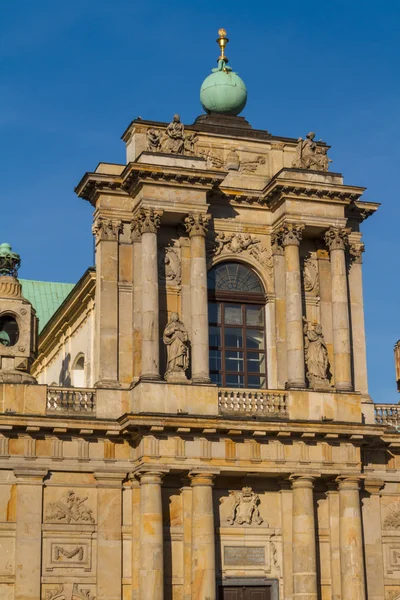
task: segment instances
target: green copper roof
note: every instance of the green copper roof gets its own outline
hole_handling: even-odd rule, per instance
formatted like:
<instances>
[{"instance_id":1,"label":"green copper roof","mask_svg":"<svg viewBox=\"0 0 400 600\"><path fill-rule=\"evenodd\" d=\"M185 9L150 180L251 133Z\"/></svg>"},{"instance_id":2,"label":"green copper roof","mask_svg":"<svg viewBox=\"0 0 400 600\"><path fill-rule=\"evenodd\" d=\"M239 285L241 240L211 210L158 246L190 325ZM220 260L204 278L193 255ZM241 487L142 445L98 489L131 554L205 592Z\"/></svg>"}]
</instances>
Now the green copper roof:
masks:
<instances>
[{"instance_id":1,"label":"green copper roof","mask_svg":"<svg viewBox=\"0 0 400 600\"><path fill-rule=\"evenodd\" d=\"M47 323L75 286L75 284L69 283L63 283L39 281L19 279L22 286L22 293L25 298L30 301L36 311L37 316L39 320L39 334Z\"/></svg>"}]
</instances>

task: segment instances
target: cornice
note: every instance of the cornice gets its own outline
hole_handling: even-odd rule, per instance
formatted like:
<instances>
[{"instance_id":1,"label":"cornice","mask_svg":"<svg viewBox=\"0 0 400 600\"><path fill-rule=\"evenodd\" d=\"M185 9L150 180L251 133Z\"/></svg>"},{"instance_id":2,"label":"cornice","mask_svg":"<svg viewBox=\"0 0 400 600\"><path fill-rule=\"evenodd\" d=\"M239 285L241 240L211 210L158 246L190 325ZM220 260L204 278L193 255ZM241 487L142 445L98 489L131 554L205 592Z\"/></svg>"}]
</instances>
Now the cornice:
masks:
<instances>
[{"instance_id":1,"label":"cornice","mask_svg":"<svg viewBox=\"0 0 400 600\"><path fill-rule=\"evenodd\" d=\"M90 202L95 208L97 198L100 193L123 195L128 196L128 195L122 187L122 181L120 176L112 174L97 173L87 172L82 178L75 188L75 193L81 198Z\"/></svg>"}]
</instances>

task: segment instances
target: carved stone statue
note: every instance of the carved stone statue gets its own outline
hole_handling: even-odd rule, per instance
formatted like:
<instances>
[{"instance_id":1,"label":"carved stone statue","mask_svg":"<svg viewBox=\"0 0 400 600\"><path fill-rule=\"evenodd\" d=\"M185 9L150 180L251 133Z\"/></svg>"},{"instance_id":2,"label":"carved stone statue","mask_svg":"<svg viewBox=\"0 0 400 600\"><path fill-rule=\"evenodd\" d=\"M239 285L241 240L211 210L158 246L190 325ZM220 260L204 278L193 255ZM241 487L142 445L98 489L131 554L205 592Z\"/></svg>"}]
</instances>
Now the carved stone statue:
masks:
<instances>
[{"instance_id":1,"label":"carved stone statue","mask_svg":"<svg viewBox=\"0 0 400 600\"><path fill-rule=\"evenodd\" d=\"M176 381L178 382L187 381L185 372L188 368L189 364L188 334L184 324L180 321L178 313L172 313L170 319L165 328L163 335L163 341L167 348L167 369L165 375L166 381Z\"/></svg>"},{"instance_id":2,"label":"carved stone statue","mask_svg":"<svg viewBox=\"0 0 400 600\"><path fill-rule=\"evenodd\" d=\"M322 331L321 325L309 322L303 318L304 322L305 348L305 360L307 368L307 376L311 388L316 389L330 389L329 376L329 361L327 348Z\"/></svg>"},{"instance_id":3,"label":"carved stone statue","mask_svg":"<svg viewBox=\"0 0 400 600\"><path fill-rule=\"evenodd\" d=\"M184 148L185 137L184 130L184 125L181 123L179 114L175 114L171 123L167 127L165 133L165 138L163 142L162 147L163 151L174 154L183 154Z\"/></svg>"},{"instance_id":4,"label":"carved stone statue","mask_svg":"<svg viewBox=\"0 0 400 600\"><path fill-rule=\"evenodd\" d=\"M186 134L184 138L184 152L185 154L194 155L195 153L195 144L198 140L198 136L196 132L195 132L191 134Z\"/></svg>"},{"instance_id":5,"label":"carved stone statue","mask_svg":"<svg viewBox=\"0 0 400 600\"><path fill-rule=\"evenodd\" d=\"M306 139L304 140L300 137L298 140L296 151L296 156L291 167L305 169L310 169L326 171L328 170L330 160L327 156L327 148L322 146L318 146L314 140L315 136L315 132L311 132L306 135Z\"/></svg>"},{"instance_id":6,"label":"carved stone statue","mask_svg":"<svg viewBox=\"0 0 400 600\"><path fill-rule=\"evenodd\" d=\"M152 128L151 128L147 130L147 150L156 152L161 150L161 142L162 132L159 130Z\"/></svg>"},{"instance_id":7,"label":"carved stone statue","mask_svg":"<svg viewBox=\"0 0 400 600\"><path fill-rule=\"evenodd\" d=\"M251 487L246 486L239 492L233 491L230 493L234 500L231 512L226 521L232 525L235 524L243 525L241 524L251 524L255 523L259 525L263 523L263 520L260 515L258 506L260 502L258 494L253 491Z\"/></svg>"}]
</instances>

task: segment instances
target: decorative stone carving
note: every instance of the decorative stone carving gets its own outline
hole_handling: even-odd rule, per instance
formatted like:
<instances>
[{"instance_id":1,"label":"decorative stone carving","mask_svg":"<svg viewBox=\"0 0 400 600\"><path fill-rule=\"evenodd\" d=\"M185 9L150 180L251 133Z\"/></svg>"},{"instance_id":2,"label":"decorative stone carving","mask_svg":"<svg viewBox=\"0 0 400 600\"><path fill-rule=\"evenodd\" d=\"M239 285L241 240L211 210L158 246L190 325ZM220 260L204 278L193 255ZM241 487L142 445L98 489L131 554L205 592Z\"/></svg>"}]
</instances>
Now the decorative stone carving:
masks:
<instances>
[{"instance_id":1,"label":"decorative stone carving","mask_svg":"<svg viewBox=\"0 0 400 600\"><path fill-rule=\"evenodd\" d=\"M258 155L255 159L247 161L242 161L241 164L241 171L246 172L254 173L257 169L260 164L265 164L266 160L264 156Z\"/></svg>"},{"instance_id":2,"label":"decorative stone carving","mask_svg":"<svg viewBox=\"0 0 400 600\"><path fill-rule=\"evenodd\" d=\"M239 171L240 167L240 158L238 153L233 149L231 149L228 153L226 158L225 165L227 170L232 170Z\"/></svg>"},{"instance_id":3,"label":"decorative stone carving","mask_svg":"<svg viewBox=\"0 0 400 600\"><path fill-rule=\"evenodd\" d=\"M159 250L159 269L160 281L170 285L181 285L181 264L179 248L170 246L167 246Z\"/></svg>"},{"instance_id":4,"label":"decorative stone carving","mask_svg":"<svg viewBox=\"0 0 400 600\"><path fill-rule=\"evenodd\" d=\"M295 168L308 169L327 171L329 167L329 162L333 162L327 156L328 147L324 146L318 146L314 140L315 136L315 132L311 132L306 135L305 141L300 137L298 140L296 151L296 155L291 167Z\"/></svg>"},{"instance_id":5,"label":"decorative stone carving","mask_svg":"<svg viewBox=\"0 0 400 600\"><path fill-rule=\"evenodd\" d=\"M326 389L330 388L329 377L329 363L328 352L320 324L310 322L303 318L304 322L305 350L305 359L307 370L307 378L312 389Z\"/></svg>"},{"instance_id":6,"label":"decorative stone carving","mask_svg":"<svg viewBox=\"0 0 400 600\"><path fill-rule=\"evenodd\" d=\"M147 133L147 150L157 152L161 150L162 131L154 128L149 128L146 133Z\"/></svg>"},{"instance_id":7,"label":"decorative stone carving","mask_svg":"<svg viewBox=\"0 0 400 600\"><path fill-rule=\"evenodd\" d=\"M96 600L94 596L91 594L91 590L86 588L79 588L78 584L74 584L72 592L72 599L70 600Z\"/></svg>"},{"instance_id":8,"label":"decorative stone carving","mask_svg":"<svg viewBox=\"0 0 400 600\"><path fill-rule=\"evenodd\" d=\"M56 585L58 586L50 590L46 590L45 595L45 600L96 600L94 595L91 594L91 590L89 588L83 587L79 584L75 583L72 586L72 592L71 589L71 584L66 584L66 591L63 584Z\"/></svg>"},{"instance_id":9,"label":"decorative stone carving","mask_svg":"<svg viewBox=\"0 0 400 600\"><path fill-rule=\"evenodd\" d=\"M184 137L184 154L191 155L195 155L195 147L196 143L198 140L198 136L196 132L195 132L191 134L186 134Z\"/></svg>"},{"instance_id":10,"label":"decorative stone carving","mask_svg":"<svg viewBox=\"0 0 400 600\"><path fill-rule=\"evenodd\" d=\"M207 162L207 168L220 169L224 168L224 163L223 158L219 156L210 149L203 149L203 148L198 150L198 155L204 158Z\"/></svg>"},{"instance_id":11,"label":"decorative stone carving","mask_svg":"<svg viewBox=\"0 0 400 600\"><path fill-rule=\"evenodd\" d=\"M278 229L273 235L273 243L279 245L283 247L291 245L299 246L302 238L302 234L305 226L301 224L286 223Z\"/></svg>"},{"instance_id":12,"label":"decorative stone carving","mask_svg":"<svg viewBox=\"0 0 400 600\"><path fill-rule=\"evenodd\" d=\"M348 235L347 231L343 228L338 228L332 227L326 231L325 236L325 242L329 250L330 251L339 249L341 250L345 250L345 248L348 244Z\"/></svg>"},{"instance_id":13,"label":"decorative stone carving","mask_svg":"<svg viewBox=\"0 0 400 600\"><path fill-rule=\"evenodd\" d=\"M60 546L54 546L54 559L55 561L59 560L61 556L63 556L68 559L76 558L77 561L82 561L84 556L84 546L78 546L69 551L64 548Z\"/></svg>"},{"instance_id":14,"label":"decorative stone carving","mask_svg":"<svg viewBox=\"0 0 400 600\"><path fill-rule=\"evenodd\" d=\"M191 213L185 218L184 223L187 231L190 237L196 235L205 236L208 228L211 215L199 213Z\"/></svg>"},{"instance_id":15,"label":"decorative stone carving","mask_svg":"<svg viewBox=\"0 0 400 600\"><path fill-rule=\"evenodd\" d=\"M385 600L399 600L400 598L400 588L398 588L396 589L386 590L385 593Z\"/></svg>"},{"instance_id":16,"label":"decorative stone carving","mask_svg":"<svg viewBox=\"0 0 400 600\"><path fill-rule=\"evenodd\" d=\"M160 222L163 211L157 210L140 208L138 212L134 216L131 225L131 231L139 235L150 232L151 233L156 233L160 225Z\"/></svg>"},{"instance_id":17,"label":"decorative stone carving","mask_svg":"<svg viewBox=\"0 0 400 600\"><path fill-rule=\"evenodd\" d=\"M123 230L123 223L120 221L116 221L109 219L105 219L102 217L98 217L95 221L92 227L92 232L96 239L96 242L107 240L113 241L117 241L119 236Z\"/></svg>"},{"instance_id":18,"label":"decorative stone carving","mask_svg":"<svg viewBox=\"0 0 400 600\"><path fill-rule=\"evenodd\" d=\"M45 519L46 522L78 523L94 523L93 512L90 508L84 505L88 498L87 497L81 498L76 495L74 491L70 490L65 494L64 498L58 501L49 503L47 507Z\"/></svg>"},{"instance_id":19,"label":"decorative stone carving","mask_svg":"<svg viewBox=\"0 0 400 600\"><path fill-rule=\"evenodd\" d=\"M239 492L233 491L229 492L233 499L233 506L230 514L227 518L227 522L232 525L237 524L241 525L246 524L250 525L254 523L258 525L262 525L263 521L260 515L258 506L260 502L258 494L253 491L251 487L246 486Z\"/></svg>"},{"instance_id":20,"label":"decorative stone carving","mask_svg":"<svg viewBox=\"0 0 400 600\"><path fill-rule=\"evenodd\" d=\"M0 276L17 277L19 268L21 263L21 258L17 253L13 252L11 246L5 242L0 245Z\"/></svg>"},{"instance_id":21,"label":"decorative stone carving","mask_svg":"<svg viewBox=\"0 0 400 600\"><path fill-rule=\"evenodd\" d=\"M351 263L360 264L362 264L362 255L365 251L365 247L364 243L359 242L361 243L356 243L350 244L349 248L350 260Z\"/></svg>"},{"instance_id":22,"label":"decorative stone carving","mask_svg":"<svg viewBox=\"0 0 400 600\"><path fill-rule=\"evenodd\" d=\"M58 585L57 587L51 590L46 590L45 596L45 600L65 600L64 587L63 585Z\"/></svg>"},{"instance_id":23,"label":"decorative stone carving","mask_svg":"<svg viewBox=\"0 0 400 600\"><path fill-rule=\"evenodd\" d=\"M400 502L392 503L388 508L388 513L384 520L383 525L384 529L389 529L396 530L400 529Z\"/></svg>"},{"instance_id":24,"label":"decorative stone carving","mask_svg":"<svg viewBox=\"0 0 400 600\"><path fill-rule=\"evenodd\" d=\"M247 253L260 263L267 273L270 278L273 274L273 258L271 252L261 246L261 240L249 234L217 232L214 242L209 241L207 251L209 255L218 256L225 253L232 253L236 254Z\"/></svg>"},{"instance_id":25,"label":"decorative stone carving","mask_svg":"<svg viewBox=\"0 0 400 600\"><path fill-rule=\"evenodd\" d=\"M163 335L163 341L167 348L167 370L165 374L165 379L170 382L186 380L185 372L189 366L188 334L183 322L179 320L179 315L176 313L172 313L170 319L165 328Z\"/></svg>"},{"instance_id":26,"label":"decorative stone carving","mask_svg":"<svg viewBox=\"0 0 400 600\"><path fill-rule=\"evenodd\" d=\"M175 114L171 123L167 127L165 131L165 136L162 142L162 151L165 152L175 154L183 154L184 148L184 125L181 123L179 114Z\"/></svg>"},{"instance_id":27,"label":"decorative stone carving","mask_svg":"<svg viewBox=\"0 0 400 600\"><path fill-rule=\"evenodd\" d=\"M318 296L319 292L319 282L318 273L315 265L313 261L309 259L305 259L303 266L303 274L304 288L305 292L313 295Z\"/></svg>"}]
</instances>

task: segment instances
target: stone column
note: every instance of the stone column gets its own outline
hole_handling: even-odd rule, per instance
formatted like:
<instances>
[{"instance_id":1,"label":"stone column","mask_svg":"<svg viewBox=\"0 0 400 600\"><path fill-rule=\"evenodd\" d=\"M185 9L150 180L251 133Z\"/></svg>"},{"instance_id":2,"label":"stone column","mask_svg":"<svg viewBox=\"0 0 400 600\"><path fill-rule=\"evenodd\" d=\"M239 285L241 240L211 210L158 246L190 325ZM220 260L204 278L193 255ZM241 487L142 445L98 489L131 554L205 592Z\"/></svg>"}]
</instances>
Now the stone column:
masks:
<instances>
[{"instance_id":1,"label":"stone column","mask_svg":"<svg viewBox=\"0 0 400 600\"><path fill-rule=\"evenodd\" d=\"M360 479L356 476L353 477L348 477L338 478L339 500L339 525L340 547L341 566L342 600L365 600L364 563L362 529L359 487Z\"/></svg>"},{"instance_id":2,"label":"stone column","mask_svg":"<svg viewBox=\"0 0 400 600\"><path fill-rule=\"evenodd\" d=\"M164 594L163 533L162 504L162 482L163 474L159 472L144 472L139 474L140 480L140 562L139 585L140 592L139 596L140 600L163 600Z\"/></svg>"},{"instance_id":3,"label":"stone column","mask_svg":"<svg viewBox=\"0 0 400 600\"><path fill-rule=\"evenodd\" d=\"M121 600L122 594L122 481L127 474L121 473L94 473L97 480L97 585L97 600Z\"/></svg>"},{"instance_id":4,"label":"stone column","mask_svg":"<svg viewBox=\"0 0 400 600\"><path fill-rule=\"evenodd\" d=\"M42 534L41 530L42 524L43 496L43 479L47 474L47 470L40 470L28 469L15 469L14 473L16 478L17 485L16 504L15 575L15 600L38 600L41 596L41 582Z\"/></svg>"},{"instance_id":5,"label":"stone column","mask_svg":"<svg viewBox=\"0 0 400 600\"><path fill-rule=\"evenodd\" d=\"M191 358L192 381L195 383L210 383L209 370L208 318L207 277L207 271L205 238L210 215L198 213L191 213L185 219L185 225L190 237L191 263L191 274L190 278L191 286L191 317L192 321Z\"/></svg>"},{"instance_id":6,"label":"stone column","mask_svg":"<svg viewBox=\"0 0 400 600\"><path fill-rule=\"evenodd\" d=\"M271 237L274 265L275 310L276 346L277 378L277 385L278 389L284 389L288 379L287 370L286 324L286 295L285 272L285 261L283 249L280 243L280 237L279 233L274 233Z\"/></svg>"},{"instance_id":7,"label":"stone column","mask_svg":"<svg viewBox=\"0 0 400 600\"><path fill-rule=\"evenodd\" d=\"M285 266L286 326L287 363L288 379L287 384L289 388L305 388L304 336L303 331L301 281L299 248L304 225L285 224L278 232L280 242L284 249Z\"/></svg>"},{"instance_id":8,"label":"stone column","mask_svg":"<svg viewBox=\"0 0 400 600\"><path fill-rule=\"evenodd\" d=\"M354 375L354 388L356 392L361 392L362 396L370 401L368 390L367 370L366 347L363 296L362 271L362 254L364 251L364 244L360 242L350 244L349 297L350 295L350 309L352 337L353 351Z\"/></svg>"},{"instance_id":9,"label":"stone column","mask_svg":"<svg viewBox=\"0 0 400 600\"><path fill-rule=\"evenodd\" d=\"M132 545L131 560L132 570L131 574L132 586L132 600L139 600L139 595L140 591L139 587L140 577L140 540L138 534L140 530L140 486L139 482L133 474L130 474L132 497Z\"/></svg>"},{"instance_id":10,"label":"stone column","mask_svg":"<svg viewBox=\"0 0 400 600\"><path fill-rule=\"evenodd\" d=\"M348 296L347 273L345 253L345 248L347 244L347 232L342 228L330 228L325 235L325 240L330 252L331 268L332 296L333 345L334 351L334 362L335 384L336 389L342 391L352 391L350 336Z\"/></svg>"},{"instance_id":11,"label":"stone column","mask_svg":"<svg viewBox=\"0 0 400 600\"><path fill-rule=\"evenodd\" d=\"M142 370L141 366L142 342L142 303L141 264L142 260L141 251L141 237L136 226L136 221L133 221L131 225L132 255L132 261L133 301L133 381L138 381Z\"/></svg>"},{"instance_id":12,"label":"stone column","mask_svg":"<svg viewBox=\"0 0 400 600\"><path fill-rule=\"evenodd\" d=\"M116 221L97 216L92 229L96 242L96 325L95 382L100 387L115 387L118 382L118 286L119 265L118 254L119 236L123 228L121 221Z\"/></svg>"},{"instance_id":13,"label":"stone column","mask_svg":"<svg viewBox=\"0 0 400 600\"><path fill-rule=\"evenodd\" d=\"M381 518L380 491L384 484L384 480L368 479L364 483L364 488L368 495L363 496L362 504L363 528L365 552L367 596L369 600L384 600L384 573Z\"/></svg>"},{"instance_id":14,"label":"stone column","mask_svg":"<svg viewBox=\"0 0 400 600\"><path fill-rule=\"evenodd\" d=\"M328 498L329 514L330 561L331 583L331 596L332 600L341 600L341 576L340 553L340 536L339 499L339 495L335 481L328 481L326 494Z\"/></svg>"},{"instance_id":15,"label":"stone column","mask_svg":"<svg viewBox=\"0 0 400 600\"><path fill-rule=\"evenodd\" d=\"M181 489L183 518L183 600L191 600L192 557L192 489L185 480L182 488Z\"/></svg>"},{"instance_id":16,"label":"stone column","mask_svg":"<svg viewBox=\"0 0 400 600\"><path fill-rule=\"evenodd\" d=\"M283 578L283 598L286 600L292 600L293 596L293 547L292 540L293 532L292 517L293 513L292 502L292 493L290 480L282 480L279 482L280 488L281 511L282 527L283 561L282 560Z\"/></svg>"},{"instance_id":17,"label":"stone column","mask_svg":"<svg viewBox=\"0 0 400 600\"><path fill-rule=\"evenodd\" d=\"M133 220L134 226L141 236L141 268L142 290L141 298L142 316L142 323L141 364L142 368L141 375L141 380L152 381L160 379L159 366L159 302L158 279L158 260L157 231L160 225L162 211L141 208Z\"/></svg>"},{"instance_id":18,"label":"stone column","mask_svg":"<svg viewBox=\"0 0 400 600\"><path fill-rule=\"evenodd\" d=\"M293 494L293 538L292 542L293 552L293 596L294 600L317 600L317 576L315 526L313 492L314 478L306 475L296 475L291 477Z\"/></svg>"},{"instance_id":19,"label":"stone column","mask_svg":"<svg viewBox=\"0 0 400 600\"><path fill-rule=\"evenodd\" d=\"M191 479L192 493L192 587L191 596L192 600L216 600L216 578L215 555L215 537L213 503L213 493L212 495L214 475L207 473L190 474Z\"/></svg>"}]
</instances>

